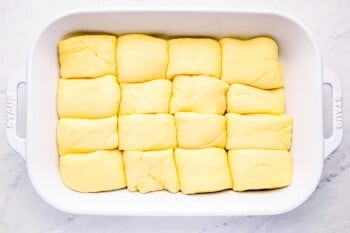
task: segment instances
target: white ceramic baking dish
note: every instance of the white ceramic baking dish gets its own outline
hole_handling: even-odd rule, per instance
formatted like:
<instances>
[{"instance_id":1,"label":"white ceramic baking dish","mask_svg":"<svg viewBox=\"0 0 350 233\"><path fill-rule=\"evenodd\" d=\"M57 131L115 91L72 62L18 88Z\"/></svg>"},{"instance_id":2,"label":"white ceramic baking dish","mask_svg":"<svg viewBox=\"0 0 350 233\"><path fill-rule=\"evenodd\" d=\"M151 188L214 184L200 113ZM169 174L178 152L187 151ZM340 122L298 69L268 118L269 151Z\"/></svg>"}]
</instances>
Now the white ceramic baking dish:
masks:
<instances>
[{"instance_id":1,"label":"white ceramic baking dish","mask_svg":"<svg viewBox=\"0 0 350 233\"><path fill-rule=\"evenodd\" d=\"M302 24L291 17L275 12L230 10L216 11L150 10L98 10L96 11L83 11L67 14L54 20L43 29L32 48L29 57L26 72L9 80L7 92L7 135L10 145L26 159L28 173L35 189L46 202L63 211L82 214L121 215L261 215L283 213L299 206L313 193L320 179L324 159L340 144L342 136L342 97L340 85L336 77L322 65L320 54L315 42ZM294 124L292 151L294 159L294 171L292 184L286 188L268 191L238 193L231 191L210 194L196 195L170 194L166 192L156 192L145 195L124 190L120 191L87 194L75 192L67 188L62 184L59 174L56 140L56 125L57 121L56 104L57 83L58 79L57 42L66 35L76 31L93 32L104 32L117 34L137 32L175 36L183 35L220 37L231 36L249 37L259 35L270 35L280 43L280 58L283 65L287 106L287 113L293 116ZM27 117L26 121L27 133L26 138L19 138L16 133L17 88L20 83L27 83ZM329 139L324 139L323 133L322 104L322 84L328 84L332 87L333 121L333 133Z\"/></svg>"}]
</instances>

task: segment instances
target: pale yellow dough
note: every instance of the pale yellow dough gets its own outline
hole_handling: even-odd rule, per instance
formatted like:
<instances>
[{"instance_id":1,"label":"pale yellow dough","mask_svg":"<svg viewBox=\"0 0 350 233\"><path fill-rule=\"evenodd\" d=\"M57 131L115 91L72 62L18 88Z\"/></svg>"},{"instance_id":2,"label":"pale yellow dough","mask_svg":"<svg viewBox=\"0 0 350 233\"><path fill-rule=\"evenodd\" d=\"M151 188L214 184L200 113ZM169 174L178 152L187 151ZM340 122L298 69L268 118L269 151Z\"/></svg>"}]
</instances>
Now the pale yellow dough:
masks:
<instances>
[{"instance_id":1,"label":"pale yellow dough","mask_svg":"<svg viewBox=\"0 0 350 233\"><path fill-rule=\"evenodd\" d=\"M282 88L271 90L264 90L257 88L241 84L232 84L227 92L227 112L230 112L242 114L255 114L259 113L270 114L283 114L285 110L285 99L284 92Z\"/></svg>"},{"instance_id":2,"label":"pale yellow dough","mask_svg":"<svg viewBox=\"0 0 350 233\"><path fill-rule=\"evenodd\" d=\"M175 148L177 143L176 138L176 131L175 127L174 116L167 114L132 114L132 115L119 116L118 123L119 149L124 150L137 150L141 151L150 150L160 150L172 148Z\"/></svg>"},{"instance_id":3,"label":"pale yellow dough","mask_svg":"<svg viewBox=\"0 0 350 233\"><path fill-rule=\"evenodd\" d=\"M103 150L85 154L68 154L59 158L60 162L60 173L63 183L70 189L80 192L96 192L120 189L126 187L126 184L124 170L124 166L121 152L117 150Z\"/></svg>"},{"instance_id":4,"label":"pale yellow dough","mask_svg":"<svg viewBox=\"0 0 350 233\"><path fill-rule=\"evenodd\" d=\"M117 117L113 115L113 117L97 119L80 119L62 118L58 121L57 130L57 142L60 156L71 153L78 153L91 152L96 150L111 149L115 149L118 147L117 124Z\"/></svg>"},{"instance_id":5,"label":"pale yellow dough","mask_svg":"<svg viewBox=\"0 0 350 233\"><path fill-rule=\"evenodd\" d=\"M180 188L173 156L173 152L172 148L167 150L153 151L124 151L123 156L124 161L125 165L125 169L127 180L127 186L128 190L133 191L138 191L144 193L161 190L167 190L173 193L178 192Z\"/></svg>"},{"instance_id":6,"label":"pale yellow dough","mask_svg":"<svg viewBox=\"0 0 350 233\"><path fill-rule=\"evenodd\" d=\"M172 82L168 80L163 79L159 79L142 83L138 83L130 84L122 83L121 86L122 98L120 106L119 113L121 115L140 113L168 113L170 100L172 89Z\"/></svg>"},{"instance_id":7,"label":"pale yellow dough","mask_svg":"<svg viewBox=\"0 0 350 233\"><path fill-rule=\"evenodd\" d=\"M248 40L242 40L230 38L225 38L220 40L222 51L222 80L230 84L236 83L240 83L249 85L264 89L271 89L283 87L283 80L281 67L278 60L278 45L273 39L266 37L258 37Z\"/></svg>"},{"instance_id":8,"label":"pale yellow dough","mask_svg":"<svg viewBox=\"0 0 350 233\"><path fill-rule=\"evenodd\" d=\"M116 76L108 75L99 78L91 79L60 79L58 87L57 105L59 117L80 118L98 118L109 117L117 114L120 100L120 88L116 81Z\"/></svg>"},{"instance_id":9,"label":"pale yellow dough","mask_svg":"<svg viewBox=\"0 0 350 233\"><path fill-rule=\"evenodd\" d=\"M61 178L65 186L79 192L99 192L125 188L142 193L166 190L172 193L181 192L185 194L207 193L230 189L237 191L280 188L291 184L293 163L290 151L292 140L292 117L285 114L285 100L282 71L278 56L278 44L271 38L264 36L246 40L224 38L219 41L208 38L179 38L166 40L143 34L126 34L119 37L112 35L89 35L75 36L58 42L58 53L60 76L57 95L58 122L57 127L57 140Z\"/></svg>"},{"instance_id":10,"label":"pale yellow dough","mask_svg":"<svg viewBox=\"0 0 350 233\"><path fill-rule=\"evenodd\" d=\"M248 150L232 150L228 152L229 161L233 182L233 190L238 191L279 188L287 186L291 184L292 176L292 169L293 167L291 154L285 150L261 150L252 149Z\"/></svg>"},{"instance_id":11,"label":"pale yellow dough","mask_svg":"<svg viewBox=\"0 0 350 233\"><path fill-rule=\"evenodd\" d=\"M227 124L227 140L226 149L276 149L289 150L291 145L292 137L292 117L288 115L242 115L231 113L226 114Z\"/></svg>"},{"instance_id":12,"label":"pale yellow dough","mask_svg":"<svg viewBox=\"0 0 350 233\"><path fill-rule=\"evenodd\" d=\"M226 120L224 116L215 114L184 113L175 113L175 120L177 132L178 147L188 149L193 149L213 147L225 148L226 140Z\"/></svg>"},{"instance_id":13,"label":"pale yellow dough","mask_svg":"<svg viewBox=\"0 0 350 233\"><path fill-rule=\"evenodd\" d=\"M229 170L227 154L225 150L220 148L211 148L191 150L177 148L175 151L175 159L178 171L180 181L181 191L186 194L213 192L222 190L232 188L232 182Z\"/></svg>"},{"instance_id":14,"label":"pale yellow dough","mask_svg":"<svg viewBox=\"0 0 350 233\"><path fill-rule=\"evenodd\" d=\"M206 76L177 76L173 81L173 92L170 105L170 113L181 112L189 112L208 113L223 114L226 109L226 92L229 86L224 82L220 80Z\"/></svg>"},{"instance_id":15,"label":"pale yellow dough","mask_svg":"<svg viewBox=\"0 0 350 233\"><path fill-rule=\"evenodd\" d=\"M62 78L86 78L97 77L110 74L111 75L116 75L116 60L115 62L117 40L116 36L108 35L84 35L80 36L76 36L63 40L58 43L58 51L60 66L60 73Z\"/></svg>"},{"instance_id":16,"label":"pale yellow dough","mask_svg":"<svg viewBox=\"0 0 350 233\"><path fill-rule=\"evenodd\" d=\"M165 40L142 34L127 34L121 36L118 38L117 59L118 80L121 82L132 83L143 82L156 79L164 79L168 61L167 44Z\"/></svg>"},{"instance_id":17,"label":"pale yellow dough","mask_svg":"<svg viewBox=\"0 0 350 233\"><path fill-rule=\"evenodd\" d=\"M206 75L215 77L219 79L221 72L221 57L220 44L216 40L205 38L179 38L177 39L172 39L168 41L169 59L169 63L166 75L167 79L171 79L178 75Z\"/></svg>"}]
</instances>

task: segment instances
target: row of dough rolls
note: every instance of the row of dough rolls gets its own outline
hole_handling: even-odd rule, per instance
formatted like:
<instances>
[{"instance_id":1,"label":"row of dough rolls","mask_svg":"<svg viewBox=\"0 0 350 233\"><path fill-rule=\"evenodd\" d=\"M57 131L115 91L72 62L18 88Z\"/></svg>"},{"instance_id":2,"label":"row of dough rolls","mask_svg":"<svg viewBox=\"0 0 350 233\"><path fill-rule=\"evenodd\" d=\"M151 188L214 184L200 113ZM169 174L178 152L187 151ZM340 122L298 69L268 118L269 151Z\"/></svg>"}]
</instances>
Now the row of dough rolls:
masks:
<instances>
[{"instance_id":1,"label":"row of dough rolls","mask_svg":"<svg viewBox=\"0 0 350 233\"><path fill-rule=\"evenodd\" d=\"M138 83L158 79L166 79L171 80L178 75L205 75L220 79L229 84L240 83L264 89L273 89L283 87L283 80L281 66L278 60L278 45L274 40L268 37L259 37L248 40L242 40L231 38L224 38L218 41L210 38L178 38L167 40L141 34L126 34L118 37L111 35L90 35L76 36L60 41L58 45L58 51L60 66L60 74L63 79L78 78L94 78L106 75L112 75L117 76L120 83Z\"/></svg>"},{"instance_id":2,"label":"row of dough rolls","mask_svg":"<svg viewBox=\"0 0 350 233\"><path fill-rule=\"evenodd\" d=\"M266 114L284 114L284 99L282 74L278 58L278 46L271 38L262 37L244 41L231 38L225 38L218 41L205 38L179 38L166 41L162 39L140 34L130 34L117 37L110 35L90 35L73 37L59 42L60 75L57 105L60 118L57 129L57 136L62 180L68 187L81 192L92 192L112 190L126 187L132 191L147 192L166 189L171 192L197 193L210 192L231 188L237 191L282 187L290 184L291 158L288 152L291 140L291 118L286 115L275 116Z\"/></svg>"}]
</instances>

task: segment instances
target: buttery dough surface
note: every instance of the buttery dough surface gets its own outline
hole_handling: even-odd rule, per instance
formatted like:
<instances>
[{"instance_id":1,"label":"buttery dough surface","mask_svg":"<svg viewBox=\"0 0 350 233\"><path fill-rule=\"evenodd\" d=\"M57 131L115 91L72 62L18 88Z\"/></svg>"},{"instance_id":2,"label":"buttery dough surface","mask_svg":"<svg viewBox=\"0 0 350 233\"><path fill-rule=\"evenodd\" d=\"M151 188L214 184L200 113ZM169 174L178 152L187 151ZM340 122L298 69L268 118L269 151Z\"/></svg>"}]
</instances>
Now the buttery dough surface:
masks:
<instances>
[{"instance_id":1,"label":"buttery dough surface","mask_svg":"<svg viewBox=\"0 0 350 233\"><path fill-rule=\"evenodd\" d=\"M227 93L227 112L230 112L242 114L277 114L275 115L283 114L285 110L285 101L284 92L282 88L271 90L264 90L257 88L241 84L232 84L229 89Z\"/></svg>"},{"instance_id":2,"label":"buttery dough surface","mask_svg":"<svg viewBox=\"0 0 350 233\"><path fill-rule=\"evenodd\" d=\"M245 40L230 38L215 39L190 37L166 39L144 34L135 33L121 35L89 35L73 36L58 43L59 69L61 78L58 82L57 99L58 120L57 127L57 138L60 172L63 183L70 189L80 192L94 192L115 190L127 187L129 191L144 193L164 190L172 193L181 192L185 194L207 193L230 189L236 191L271 189L291 185L293 164L291 153L293 119L285 113L285 98L278 44L271 38L263 36ZM151 199L159 194L150 194Z\"/></svg>"},{"instance_id":3,"label":"buttery dough surface","mask_svg":"<svg viewBox=\"0 0 350 233\"><path fill-rule=\"evenodd\" d=\"M225 150L220 148L210 148L189 150L177 148L175 151L175 158L181 186L181 191L186 194L190 194L212 192L228 189L232 187L232 183L228 165L227 154Z\"/></svg>"},{"instance_id":4,"label":"buttery dough surface","mask_svg":"<svg viewBox=\"0 0 350 233\"><path fill-rule=\"evenodd\" d=\"M117 59L118 80L122 83L132 83L143 82L156 79L164 79L168 61L168 56L167 43L165 40L147 35L139 34L127 34L121 36L118 38Z\"/></svg>"},{"instance_id":5,"label":"buttery dough surface","mask_svg":"<svg viewBox=\"0 0 350 233\"><path fill-rule=\"evenodd\" d=\"M118 120L119 149L124 150L137 150L141 151L152 150L161 150L166 149L175 148L177 144L176 137L176 132L175 125L174 116L169 114L133 114L131 115L120 116Z\"/></svg>"},{"instance_id":6,"label":"buttery dough surface","mask_svg":"<svg viewBox=\"0 0 350 233\"><path fill-rule=\"evenodd\" d=\"M252 149L248 150L232 150L228 152L229 161L233 182L233 190L238 191L279 188L290 185L292 178L292 158L289 152L285 150L261 150Z\"/></svg>"},{"instance_id":7,"label":"buttery dough surface","mask_svg":"<svg viewBox=\"0 0 350 233\"><path fill-rule=\"evenodd\" d=\"M205 76L177 76L173 81L173 92L170 104L170 113L181 112L189 112L208 113L223 114L226 109L226 92L229 87L226 83L220 80L211 77Z\"/></svg>"},{"instance_id":8,"label":"buttery dough surface","mask_svg":"<svg viewBox=\"0 0 350 233\"><path fill-rule=\"evenodd\" d=\"M60 68L60 74L62 78L92 78L107 75L116 75L116 50L117 40L116 36L110 35L83 35L81 36L76 36L63 40L58 43L58 49Z\"/></svg>"},{"instance_id":9,"label":"buttery dough surface","mask_svg":"<svg viewBox=\"0 0 350 233\"><path fill-rule=\"evenodd\" d=\"M117 119L116 115L111 117L98 119L81 119L63 118L59 119L57 127L57 142L60 155L64 155L70 153L79 153L90 152L98 150L109 149L116 149L118 146L117 123Z\"/></svg>"},{"instance_id":10,"label":"buttery dough surface","mask_svg":"<svg viewBox=\"0 0 350 233\"><path fill-rule=\"evenodd\" d=\"M59 79L57 102L57 106L59 117L80 118L100 118L109 117L117 114L120 100L120 89L115 76L109 75L98 78L92 79Z\"/></svg>"},{"instance_id":11,"label":"buttery dough surface","mask_svg":"<svg viewBox=\"0 0 350 233\"><path fill-rule=\"evenodd\" d=\"M167 69L166 78L171 79L178 75L205 75L214 77L219 78L221 73L221 51L219 42L215 40L207 38L179 38L175 39L168 40L169 64Z\"/></svg>"},{"instance_id":12,"label":"buttery dough surface","mask_svg":"<svg viewBox=\"0 0 350 233\"><path fill-rule=\"evenodd\" d=\"M94 192L107 191L124 188L126 186L123 161L121 152L117 150L103 150L84 154L69 154L59 157L60 173L63 183L68 187L73 190L81 192Z\"/></svg>"},{"instance_id":13,"label":"buttery dough surface","mask_svg":"<svg viewBox=\"0 0 350 233\"><path fill-rule=\"evenodd\" d=\"M229 84L238 83L254 86L263 89L271 89L283 87L283 80L281 67L278 58L278 45L274 40L268 37L258 37L247 40L242 40L230 38L224 38L220 40L222 51L222 74L221 79Z\"/></svg>"},{"instance_id":14,"label":"buttery dough surface","mask_svg":"<svg viewBox=\"0 0 350 233\"><path fill-rule=\"evenodd\" d=\"M131 83L133 84L122 83L121 86L122 97L119 112L120 115L140 113L168 113L169 109L170 100L172 91L172 82L168 80L164 79L159 79L141 83Z\"/></svg>"},{"instance_id":15,"label":"buttery dough surface","mask_svg":"<svg viewBox=\"0 0 350 233\"><path fill-rule=\"evenodd\" d=\"M225 148L226 140L226 120L223 115L211 114L189 113L175 113L175 120L177 131L177 135L178 145L180 148L191 149L195 149L213 147Z\"/></svg>"},{"instance_id":16,"label":"buttery dough surface","mask_svg":"<svg viewBox=\"0 0 350 233\"><path fill-rule=\"evenodd\" d=\"M139 191L142 193L144 193L161 190L167 190L173 193L178 192L180 188L177 175L172 149L166 149L168 150L152 151L124 151L123 156L124 161L127 180L127 186L130 191Z\"/></svg>"},{"instance_id":17,"label":"buttery dough surface","mask_svg":"<svg viewBox=\"0 0 350 233\"><path fill-rule=\"evenodd\" d=\"M231 113L226 114L227 124L227 140L226 149L278 149L289 150L291 145L292 137L292 117L284 114L282 115L242 115Z\"/></svg>"}]
</instances>

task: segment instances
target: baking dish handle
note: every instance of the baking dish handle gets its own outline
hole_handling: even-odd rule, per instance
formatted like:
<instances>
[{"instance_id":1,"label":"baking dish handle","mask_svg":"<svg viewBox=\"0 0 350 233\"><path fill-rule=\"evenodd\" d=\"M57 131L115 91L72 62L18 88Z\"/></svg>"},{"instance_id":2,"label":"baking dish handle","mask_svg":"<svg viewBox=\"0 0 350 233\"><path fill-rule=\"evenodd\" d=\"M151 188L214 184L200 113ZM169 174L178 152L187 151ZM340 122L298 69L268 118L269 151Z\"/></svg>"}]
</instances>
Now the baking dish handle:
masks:
<instances>
[{"instance_id":1,"label":"baking dish handle","mask_svg":"<svg viewBox=\"0 0 350 233\"><path fill-rule=\"evenodd\" d=\"M13 149L17 152L25 159L26 145L26 139L18 136L17 131L17 121L18 89L19 85L26 82L26 74L25 69L26 68L22 67L9 79L7 84L6 101L6 112L7 116L6 121L6 130L7 138L8 142Z\"/></svg>"},{"instance_id":2,"label":"baking dish handle","mask_svg":"<svg viewBox=\"0 0 350 233\"><path fill-rule=\"evenodd\" d=\"M323 80L323 84L327 84L331 86L332 90L332 135L328 138L324 140L324 159L326 159L340 144L342 140L343 134L343 99L341 86L338 78L333 71L331 71L328 67L324 67Z\"/></svg>"}]
</instances>

